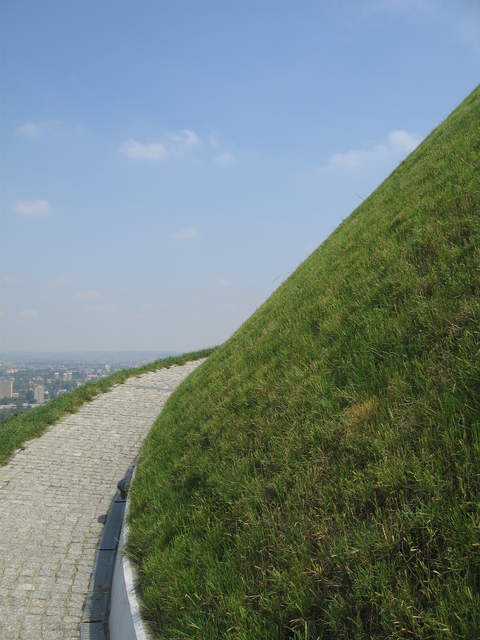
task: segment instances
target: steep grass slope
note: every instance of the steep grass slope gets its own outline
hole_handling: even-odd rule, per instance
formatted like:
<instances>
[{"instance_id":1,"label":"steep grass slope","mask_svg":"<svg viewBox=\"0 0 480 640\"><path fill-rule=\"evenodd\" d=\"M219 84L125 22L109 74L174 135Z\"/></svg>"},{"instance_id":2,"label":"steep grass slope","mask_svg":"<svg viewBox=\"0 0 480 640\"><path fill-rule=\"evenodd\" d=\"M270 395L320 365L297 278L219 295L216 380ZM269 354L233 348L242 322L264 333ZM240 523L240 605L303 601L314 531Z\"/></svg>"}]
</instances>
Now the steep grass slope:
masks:
<instances>
[{"instance_id":1,"label":"steep grass slope","mask_svg":"<svg viewBox=\"0 0 480 640\"><path fill-rule=\"evenodd\" d=\"M480 91L479 87L392 174L210 359L174 393L145 443L133 491L131 550L139 565L146 614L159 638L231 638L247 640L301 638L480 638Z\"/></svg>"}]
</instances>

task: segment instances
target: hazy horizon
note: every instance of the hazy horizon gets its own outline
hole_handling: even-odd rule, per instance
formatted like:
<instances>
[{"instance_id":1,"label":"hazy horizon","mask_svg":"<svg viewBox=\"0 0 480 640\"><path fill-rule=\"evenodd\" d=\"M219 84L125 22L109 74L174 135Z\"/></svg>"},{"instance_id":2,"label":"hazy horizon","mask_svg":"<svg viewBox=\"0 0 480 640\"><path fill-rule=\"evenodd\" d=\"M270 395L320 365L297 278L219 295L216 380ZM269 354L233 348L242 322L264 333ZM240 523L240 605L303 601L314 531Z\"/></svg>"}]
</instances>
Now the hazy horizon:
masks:
<instances>
[{"instance_id":1,"label":"hazy horizon","mask_svg":"<svg viewBox=\"0 0 480 640\"><path fill-rule=\"evenodd\" d=\"M165 350L156 350L97 350L65 351L22 351L18 350L10 351L0 351L0 364L4 360L12 362L24 363L29 361L42 362L48 362L50 361L68 363L81 361L96 362L94 363L112 361L110 363L145 360L152 361L165 358L171 356L180 355L176 352Z\"/></svg>"}]
</instances>

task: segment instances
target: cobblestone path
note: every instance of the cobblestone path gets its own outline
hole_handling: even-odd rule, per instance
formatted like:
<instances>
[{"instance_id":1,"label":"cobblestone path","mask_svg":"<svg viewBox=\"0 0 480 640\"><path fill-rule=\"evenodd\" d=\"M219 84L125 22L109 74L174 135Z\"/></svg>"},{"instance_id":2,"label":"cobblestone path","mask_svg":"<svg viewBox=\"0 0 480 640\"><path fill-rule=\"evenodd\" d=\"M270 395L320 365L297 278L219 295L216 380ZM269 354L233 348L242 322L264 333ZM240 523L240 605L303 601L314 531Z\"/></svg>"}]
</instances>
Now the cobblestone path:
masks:
<instances>
[{"instance_id":1,"label":"cobblestone path","mask_svg":"<svg viewBox=\"0 0 480 640\"><path fill-rule=\"evenodd\" d=\"M196 361L131 378L85 405L75 414L65 418L40 437L27 443L24 450L18 452L6 467L0 467L0 640L78 639L80 622L100 535L102 531L101 516L107 513L117 485L136 456L143 439L172 391L202 361Z\"/></svg>"}]
</instances>

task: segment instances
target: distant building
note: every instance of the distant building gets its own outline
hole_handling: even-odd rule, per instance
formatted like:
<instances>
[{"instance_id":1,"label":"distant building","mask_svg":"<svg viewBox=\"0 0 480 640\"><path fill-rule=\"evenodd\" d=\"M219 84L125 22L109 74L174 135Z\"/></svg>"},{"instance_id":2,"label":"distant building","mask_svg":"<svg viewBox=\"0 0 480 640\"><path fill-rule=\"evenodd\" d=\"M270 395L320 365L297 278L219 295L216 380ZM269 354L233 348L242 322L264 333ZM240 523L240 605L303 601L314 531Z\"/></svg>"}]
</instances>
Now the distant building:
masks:
<instances>
[{"instance_id":1,"label":"distant building","mask_svg":"<svg viewBox=\"0 0 480 640\"><path fill-rule=\"evenodd\" d=\"M7 398L11 398L13 394L13 382L10 380L0 380L0 399Z\"/></svg>"},{"instance_id":2,"label":"distant building","mask_svg":"<svg viewBox=\"0 0 480 640\"><path fill-rule=\"evenodd\" d=\"M63 380L66 381L71 381L72 379L72 372L64 372L63 375Z\"/></svg>"},{"instance_id":3,"label":"distant building","mask_svg":"<svg viewBox=\"0 0 480 640\"><path fill-rule=\"evenodd\" d=\"M34 398L37 404L42 404L44 403L45 395L45 390L43 385L36 385L34 389Z\"/></svg>"}]
</instances>

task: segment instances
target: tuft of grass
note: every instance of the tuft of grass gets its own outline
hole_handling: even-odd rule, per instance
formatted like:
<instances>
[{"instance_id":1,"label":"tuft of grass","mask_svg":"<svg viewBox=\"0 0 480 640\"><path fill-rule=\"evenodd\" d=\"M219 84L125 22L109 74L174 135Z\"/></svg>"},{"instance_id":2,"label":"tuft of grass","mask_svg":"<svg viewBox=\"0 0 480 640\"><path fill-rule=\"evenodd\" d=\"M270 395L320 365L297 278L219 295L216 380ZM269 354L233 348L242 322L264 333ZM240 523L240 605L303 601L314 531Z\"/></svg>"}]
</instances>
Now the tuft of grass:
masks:
<instances>
[{"instance_id":1,"label":"tuft of grass","mask_svg":"<svg viewBox=\"0 0 480 640\"><path fill-rule=\"evenodd\" d=\"M130 552L139 567L144 611L157 638L177 640L185 638L255 640L408 638L444 640L480 637L480 91L478 87L389 177L201 368L193 373L171 397L145 442L132 491Z\"/></svg>"},{"instance_id":2,"label":"tuft of grass","mask_svg":"<svg viewBox=\"0 0 480 640\"><path fill-rule=\"evenodd\" d=\"M70 392L27 412L17 415L13 415L0 425L0 466L5 465L16 450L20 448L30 439L41 436L49 426L54 424L66 415L74 413L86 402L90 401L96 396L109 390L115 385L123 383L127 378L162 368L167 368L174 364L181 365L190 360L195 360L209 356L215 350L212 348L159 360L140 367L118 371L97 381L87 383Z\"/></svg>"}]
</instances>

